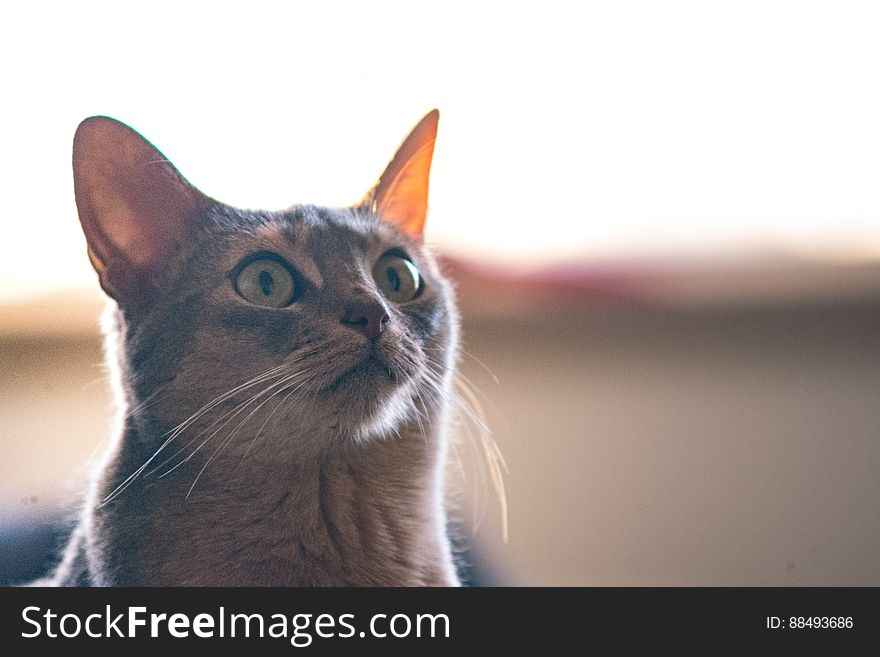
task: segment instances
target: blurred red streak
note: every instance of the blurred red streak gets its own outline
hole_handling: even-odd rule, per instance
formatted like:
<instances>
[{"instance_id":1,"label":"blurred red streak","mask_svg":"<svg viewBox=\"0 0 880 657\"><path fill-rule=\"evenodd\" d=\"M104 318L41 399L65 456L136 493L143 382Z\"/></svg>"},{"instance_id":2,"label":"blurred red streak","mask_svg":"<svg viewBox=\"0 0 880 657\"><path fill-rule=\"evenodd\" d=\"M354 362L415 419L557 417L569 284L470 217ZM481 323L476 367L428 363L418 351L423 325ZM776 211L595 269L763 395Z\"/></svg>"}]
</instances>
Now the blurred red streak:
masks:
<instances>
[{"instance_id":1,"label":"blurred red streak","mask_svg":"<svg viewBox=\"0 0 880 657\"><path fill-rule=\"evenodd\" d=\"M859 302L880 301L880 262L844 264L783 259L759 262L742 261L716 264L663 262L645 263L580 263L562 264L530 272L447 257L443 261L444 269L457 284L460 305L466 316L524 316L536 310L572 313L587 312L598 307L693 307L765 304Z\"/></svg>"}]
</instances>

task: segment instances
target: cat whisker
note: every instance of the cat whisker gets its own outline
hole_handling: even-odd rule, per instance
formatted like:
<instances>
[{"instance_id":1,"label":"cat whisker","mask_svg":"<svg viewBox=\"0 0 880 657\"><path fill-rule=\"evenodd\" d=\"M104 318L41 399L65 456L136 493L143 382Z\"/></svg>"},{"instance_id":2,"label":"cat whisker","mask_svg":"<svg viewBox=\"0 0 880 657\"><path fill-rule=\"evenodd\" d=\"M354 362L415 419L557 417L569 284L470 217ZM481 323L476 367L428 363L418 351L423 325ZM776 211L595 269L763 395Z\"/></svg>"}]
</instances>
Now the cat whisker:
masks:
<instances>
[{"instance_id":1,"label":"cat whisker","mask_svg":"<svg viewBox=\"0 0 880 657\"><path fill-rule=\"evenodd\" d=\"M466 439L475 457L474 504L474 530L475 532L486 512L485 491L488 481L492 477L486 473L491 467L489 458L485 453L485 446L475 433L475 428L480 434L489 430L461 398L454 385L447 391L449 387L440 373L446 366L428 357L424 366L420 368L422 375L421 380L430 392L426 397L419 389L414 400L417 416L422 415L429 417L426 400L430 400L431 409L438 415L442 412L441 400L449 399L452 417L460 426L460 436ZM466 479L463 462L455 441L451 441L462 478ZM411 356L406 356L410 361L414 362ZM418 409L420 403L423 410Z\"/></svg>"},{"instance_id":2,"label":"cat whisker","mask_svg":"<svg viewBox=\"0 0 880 657\"><path fill-rule=\"evenodd\" d=\"M459 378L467 384L477 396L481 398L489 405L495 416L501 419L502 415L495 406L490 397L483 392L478 386L459 370L457 368L454 375ZM461 353L475 361L481 368L485 370L492 379L495 384L500 384L500 380L491 368L482 361L472 354L461 348ZM426 351L443 351L440 349L426 349ZM429 356L429 360L433 361ZM434 363L439 366L439 363Z\"/></svg>"},{"instance_id":3,"label":"cat whisker","mask_svg":"<svg viewBox=\"0 0 880 657\"><path fill-rule=\"evenodd\" d=\"M462 355L471 359L478 365L487 372L496 384L500 384L500 380L496 374L487 364L477 357L463 348L460 347L458 351ZM445 350L440 348L429 348L425 351L429 351L445 353Z\"/></svg>"},{"instance_id":4,"label":"cat whisker","mask_svg":"<svg viewBox=\"0 0 880 657\"><path fill-rule=\"evenodd\" d=\"M501 508L502 534L505 543L509 538L509 523L507 501L504 483L504 473L509 471L507 465L491 431L486 424L484 411L476 395L466 382L456 377L454 383L460 394L465 396L466 400L457 394L460 405L467 411L471 418L477 420L478 436L483 455L487 458L488 471L491 483Z\"/></svg>"},{"instance_id":5,"label":"cat whisker","mask_svg":"<svg viewBox=\"0 0 880 657\"><path fill-rule=\"evenodd\" d=\"M454 459L457 466L458 471L462 481L466 481L466 475L463 461L455 440L450 441L450 445L452 449Z\"/></svg>"},{"instance_id":6,"label":"cat whisker","mask_svg":"<svg viewBox=\"0 0 880 657\"><path fill-rule=\"evenodd\" d=\"M165 386L161 386L151 394L147 396L137 404L128 409L124 416L127 419L133 417L152 405L156 402L158 398L165 390Z\"/></svg>"},{"instance_id":7,"label":"cat whisker","mask_svg":"<svg viewBox=\"0 0 880 657\"><path fill-rule=\"evenodd\" d=\"M508 509L504 481L504 473L508 471L508 467L487 423L485 413L475 391L476 386L461 374L455 373L450 398L455 410L463 421L462 426L477 457L475 503L476 507L475 530L485 512L480 501L482 497L480 491L484 488L487 475L501 508L502 533L505 543L509 538ZM425 369L425 380L439 392L442 381L436 371L430 367ZM442 365L429 357L429 363L441 369Z\"/></svg>"},{"instance_id":8,"label":"cat whisker","mask_svg":"<svg viewBox=\"0 0 880 657\"><path fill-rule=\"evenodd\" d=\"M245 389L280 376L285 377L281 381L277 381L263 390L224 414L204 430L209 431L219 423L224 422L209 437L205 442L211 438L257 398L274 388L288 381L291 375L284 371L294 364L314 354L316 350L306 350L293 361L274 367L228 391L205 406L185 421L172 430L173 434L160 447L150 460L154 459L169 443L208 411ZM205 432L198 435L167 459L148 472L147 477L152 475L190 446ZM201 444L194 452L159 477L163 477L190 459L205 443Z\"/></svg>"},{"instance_id":9,"label":"cat whisker","mask_svg":"<svg viewBox=\"0 0 880 657\"><path fill-rule=\"evenodd\" d=\"M125 413L121 414L120 418L122 422L145 410L154 404L164 390L164 387L160 387L152 393L144 398L141 402L129 408ZM87 467L91 465L99 449L109 440L109 436L106 435L98 441L89 456L86 462Z\"/></svg>"},{"instance_id":10,"label":"cat whisker","mask_svg":"<svg viewBox=\"0 0 880 657\"><path fill-rule=\"evenodd\" d=\"M281 365L269 369L218 396L184 421L166 433L167 438L147 461L129 475L102 500L102 505L110 502L123 491L141 474L146 470L149 465L167 445L189 425L210 410L239 392L276 376L287 365Z\"/></svg>"},{"instance_id":11,"label":"cat whisker","mask_svg":"<svg viewBox=\"0 0 880 657\"><path fill-rule=\"evenodd\" d=\"M158 478L163 478L190 460L215 436L241 413L261 397L274 389L287 383L294 374L273 383L253 395L223 415L168 459L164 463L168 462L195 442L208 431L215 427L219 423L223 422L189 454L170 469L162 473ZM154 471L162 467L158 465Z\"/></svg>"},{"instance_id":12,"label":"cat whisker","mask_svg":"<svg viewBox=\"0 0 880 657\"><path fill-rule=\"evenodd\" d=\"M150 475L172 460L178 455L189 447L208 431L221 424L208 438L205 442L211 438L230 422L241 412L262 395L280 385L283 385L288 379L284 378L271 384L262 390L243 401L222 415L167 459L146 474ZM188 460L200 448L198 448L178 465Z\"/></svg>"},{"instance_id":13,"label":"cat whisker","mask_svg":"<svg viewBox=\"0 0 880 657\"><path fill-rule=\"evenodd\" d=\"M228 487L229 483L234 479L235 475L255 444L270 420L292 395L304 386L305 382L298 385L288 385L272 395L273 398L275 395L286 391L287 393L279 402L266 418L260 427L243 455L230 476L225 487Z\"/></svg>"},{"instance_id":14,"label":"cat whisker","mask_svg":"<svg viewBox=\"0 0 880 657\"><path fill-rule=\"evenodd\" d=\"M232 430L205 463L200 470L187 493L186 498L187 499L201 476L214 459L233 439L235 435L248 421L261 408L273 398L288 389L283 386L258 405ZM302 373L298 373L288 378L284 383L288 383Z\"/></svg>"}]
</instances>

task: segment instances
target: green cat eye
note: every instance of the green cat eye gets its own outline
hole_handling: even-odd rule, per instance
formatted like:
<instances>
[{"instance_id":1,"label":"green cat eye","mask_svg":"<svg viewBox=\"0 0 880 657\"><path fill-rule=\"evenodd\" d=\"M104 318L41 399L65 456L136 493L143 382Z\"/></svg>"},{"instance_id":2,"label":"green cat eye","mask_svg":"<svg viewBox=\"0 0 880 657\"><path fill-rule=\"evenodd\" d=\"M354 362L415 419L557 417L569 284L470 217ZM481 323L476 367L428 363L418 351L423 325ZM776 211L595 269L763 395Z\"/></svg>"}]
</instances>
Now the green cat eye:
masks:
<instances>
[{"instance_id":1,"label":"green cat eye","mask_svg":"<svg viewBox=\"0 0 880 657\"><path fill-rule=\"evenodd\" d=\"M266 307L279 308L289 305L293 300L295 289L295 280L289 268L277 260L268 258L259 258L242 267L235 279L235 288L239 295L253 304Z\"/></svg>"},{"instance_id":2,"label":"green cat eye","mask_svg":"<svg viewBox=\"0 0 880 657\"><path fill-rule=\"evenodd\" d=\"M417 297L421 289L421 278L418 270L412 262L398 255L388 254L379 259L373 269L373 276L381 292L390 300L395 303L404 303L412 300Z\"/></svg>"}]
</instances>

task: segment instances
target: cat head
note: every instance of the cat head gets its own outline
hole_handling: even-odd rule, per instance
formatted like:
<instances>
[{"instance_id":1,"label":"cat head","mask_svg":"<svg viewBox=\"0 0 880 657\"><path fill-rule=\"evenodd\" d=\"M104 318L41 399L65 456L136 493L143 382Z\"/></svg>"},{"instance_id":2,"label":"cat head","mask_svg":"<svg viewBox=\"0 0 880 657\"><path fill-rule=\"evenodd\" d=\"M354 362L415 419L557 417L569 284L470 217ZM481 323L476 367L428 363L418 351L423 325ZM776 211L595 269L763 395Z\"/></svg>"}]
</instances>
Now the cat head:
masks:
<instances>
[{"instance_id":1,"label":"cat head","mask_svg":"<svg viewBox=\"0 0 880 657\"><path fill-rule=\"evenodd\" d=\"M240 422L295 424L298 436L338 436L359 439L386 433L426 411L418 405L446 382L455 352L456 316L450 289L423 240L429 176L438 119L434 110L413 129L371 191L358 204L340 209L300 205L281 211L245 211L213 200L192 186L155 147L127 126L107 117L92 117L81 124L75 136L73 158L76 201L91 260L104 290L116 302L122 382L130 405L141 404L142 433L166 432L186 422L217 422L227 413L225 433Z\"/></svg>"}]
</instances>

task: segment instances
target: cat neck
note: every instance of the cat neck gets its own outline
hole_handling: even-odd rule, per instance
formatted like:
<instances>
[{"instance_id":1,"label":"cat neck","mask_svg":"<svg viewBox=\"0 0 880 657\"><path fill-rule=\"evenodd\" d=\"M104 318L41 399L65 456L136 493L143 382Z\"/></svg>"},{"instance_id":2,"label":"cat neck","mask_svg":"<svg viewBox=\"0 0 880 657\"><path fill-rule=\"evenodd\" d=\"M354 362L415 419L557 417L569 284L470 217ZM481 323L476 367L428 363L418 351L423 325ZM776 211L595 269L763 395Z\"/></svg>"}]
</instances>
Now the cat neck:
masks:
<instances>
[{"instance_id":1,"label":"cat neck","mask_svg":"<svg viewBox=\"0 0 880 657\"><path fill-rule=\"evenodd\" d=\"M193 478L201 466L181 469L164 479L146 478L135 482L109 503L95 506L91 520L103 561L93 568L113 584L249 585L457 585L448 538L442 493L446 445L442 421L400 427L394 435L370 439L323 451L319 457L267 464L258 458L220 460L202 471L194 487ZM105 469L105 478L96 489L96 499L112 490L138 466L121 456L133 452L120 446L149 442L129 423L121 441L114 467ZM302 439L294 432L278 428L264 439L269 444Z\"/></svg>"}]
</instances>

